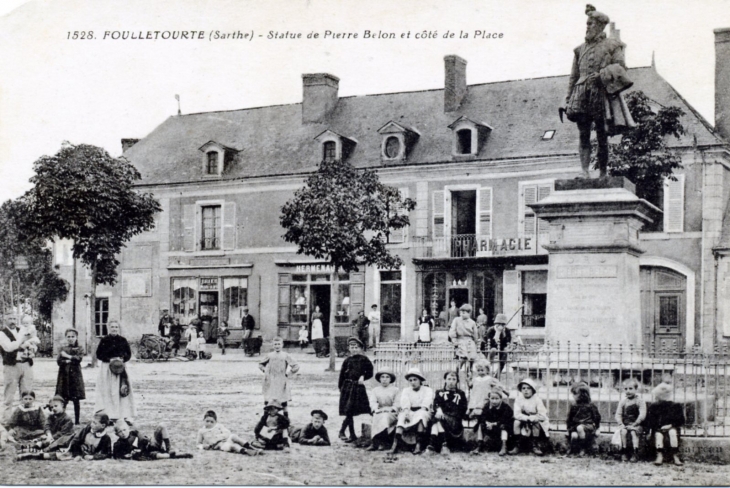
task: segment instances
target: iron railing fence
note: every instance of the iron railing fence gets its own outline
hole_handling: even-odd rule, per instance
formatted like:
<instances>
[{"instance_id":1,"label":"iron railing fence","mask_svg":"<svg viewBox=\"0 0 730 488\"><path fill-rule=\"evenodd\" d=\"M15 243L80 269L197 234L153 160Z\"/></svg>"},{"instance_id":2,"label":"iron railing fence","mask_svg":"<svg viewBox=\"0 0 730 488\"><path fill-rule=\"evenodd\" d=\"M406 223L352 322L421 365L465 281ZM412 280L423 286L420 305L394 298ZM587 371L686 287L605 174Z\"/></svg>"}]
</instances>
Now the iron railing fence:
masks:
<instances>
[{"instance_id":1,"label":"iron railing fence","mask_svg":"<svg viewBox=\"0 0 730 488\"><path fill-rule=\"evenodd\" d=\"M500 371L499 355L495 355L491 363L492 370L509 392L513 401L517 394L516 385L527 376L538 382L538 394L547 407L552 429L566 431L566 417L572 401L569 387L583 380L590 386L592 400L602 415L602 432L613 433L617 428L616 412L622 393L622 381L634 377L640 384L639 394L649 405L652 401L652 389L662 381L673 385L673 400L683 406L686 422L682 434L687 436L730 437L730 353L725 347L708 354L698 350L672 351L651 345L646 348L610 345L583 345L567 343L546 344L530 346L517 346L503 354L504 369ZM410 367L418 367L435 390L442 387L444 373L458 368L453 345L449 343L434 344L382 343L375 351L375 369L388 366L396 373L398 387L407 386L403 376ZM467 390L463 382L465 375L461 372L462 389Z\"/></svg>"}]
</instances>

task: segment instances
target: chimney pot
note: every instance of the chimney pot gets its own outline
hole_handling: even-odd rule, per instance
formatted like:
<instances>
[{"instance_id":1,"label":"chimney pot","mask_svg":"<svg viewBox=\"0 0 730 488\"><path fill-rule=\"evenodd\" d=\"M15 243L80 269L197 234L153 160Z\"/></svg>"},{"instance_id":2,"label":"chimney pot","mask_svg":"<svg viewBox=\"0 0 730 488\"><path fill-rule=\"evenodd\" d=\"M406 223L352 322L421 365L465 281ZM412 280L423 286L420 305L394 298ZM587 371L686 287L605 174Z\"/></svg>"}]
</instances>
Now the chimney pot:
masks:
<instances>
[{"instance_id":1,"label":"chimney pot","mask_svg":"<svg viewBox=\"0 0 730 488\"><path fill-rule=\"evenodd\" d=\"M324 123L336 106L338 99L338 94L339 78L330 74L324 73L302 74L303 85L302 119L303 123Z\"/></svg>"},{"instance_id":2,"label":"chimney pot","mask_svg":"<svg viewBox=\"0 0 730 488\"><path fill-rule=\"evenodd\" d=\"M141 139L135 138L122 138L121 141L122 149L123 153L136 144Z\"/></svg>"},{"instance_id":3,"label":"chimney pot","mask_svg":"<svg viewBox=\"0 0 730 488\"><path fill-rule=\"evenodd\" d=\"M714 29L715 41L715 52L716 56L715 69L715 130L726 142L730 142L730 28Z\"/></svg>"},{"instance_id":4,"label":"chimney pot","mask_svg":"<svg viewBox=\"0 0 730 488\"><path fill-rule=\"evenodd\" d=\"M448 55L444 57L445 67L444 111L447 113L458 110L461 105L463 100L467 93L466 74L466 69L467 61L459 56L453 55Z\"/></svg>"}]
</instances>

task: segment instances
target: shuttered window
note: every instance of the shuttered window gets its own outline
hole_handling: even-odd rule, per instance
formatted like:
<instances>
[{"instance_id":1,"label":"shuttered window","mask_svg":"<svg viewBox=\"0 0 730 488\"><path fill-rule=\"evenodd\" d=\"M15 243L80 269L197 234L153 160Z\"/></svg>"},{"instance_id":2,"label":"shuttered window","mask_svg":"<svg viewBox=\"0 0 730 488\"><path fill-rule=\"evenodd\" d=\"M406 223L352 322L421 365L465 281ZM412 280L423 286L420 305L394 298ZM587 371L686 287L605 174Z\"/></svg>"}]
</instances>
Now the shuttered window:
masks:
<instances>
[{"instance_id":1,"label":"shuttered window","mask_svg":"<svg viewBox=\"0 0 730 488\"><path fill-rule=\"evenodd\" d=\"M408 226L399 229L395 229L391 230L389 237L389 243L401 243L407 241L408 231ZM402 199L408 198L408 188L399 188L398 190ZM407 215L407 212L402 208L396 209L397 215Z\"/></svg>"},{"instance_id":2,"label":"shuttered window","mask_svg":"<svg viewBox=\"0 0 730 488\"><path fill-rule=\"evenodd\" d=\"M445 216L444 211L444 191L433 191L433 226L432 230L433 234L433 238L440 238L444 237L444 220Z\"/></svg>"},{"instance_id":3,"label":"shuttered window","mask_svg":"<svg viewBox=\"0 0 730 488\"><path fill-rule=\"evenodd\" d=\"M542 219L538 219L532 210L529 206L540 201L549 196L553 188L553 182L547 183L526 183L520 185L520 198L519 235L522 237L534 237L538 234L545 234L549 232L549 227L548 222Z\"/></svg>"},{"instance_id":4,"label":"shuttered window","mask_svg":"<svg viewBox=\"0 0 730 488\"><path fill-rule=\"evenodd\" d=\"M216 205L214 206L206 206L202 207L202 225L201 248L203 250L215 250L221 248L221 205Z\"/></svg>"},{"instance_id":5,"label":"shuttered window","mask_svg":"<svg viewBox=\"0 0 730 488\"><path fill-rule=\"evenodd\" d=\"M485 187L478 190L477 215L478 228L477 229L477 235L484 237L491 238L492 234L492 188Z\"/></svg>"},{"instance_id":6,"label":"shuttered window","mask_svg":"<svg viewBox=\"0 0 730 488\"><path fill-rule=\"evenodd\" d=\"M666 178L664 182L664 232L684 232L684 187L685 175L675 175L677 182Z\"/></svg>"}]
</instances>

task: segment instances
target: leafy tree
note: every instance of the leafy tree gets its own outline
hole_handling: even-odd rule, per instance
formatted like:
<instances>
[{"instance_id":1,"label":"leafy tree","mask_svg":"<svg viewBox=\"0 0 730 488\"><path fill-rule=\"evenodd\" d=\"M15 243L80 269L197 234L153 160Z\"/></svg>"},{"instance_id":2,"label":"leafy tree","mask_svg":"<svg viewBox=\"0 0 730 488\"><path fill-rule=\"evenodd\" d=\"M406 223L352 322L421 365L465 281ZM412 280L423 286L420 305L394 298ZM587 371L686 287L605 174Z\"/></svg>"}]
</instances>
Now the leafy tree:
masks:
<instances>
[{"instance_id":1,"label":"leafy tree","mask_svg":"<svg viewBox=\"0 0 730 488\"><path fill-rule=\"evenodd\" d=\"M0 228L4 229L0 236L0 283L2 287L3 305L6 297L10 298L10 284L12 279L13 287L13 301L8 303L11 310L24 298L30 298L33 308L38 311L40 318L46 322L51 321L52 306L55 301L64 301L68 293L68 285L52 267L52 252L45 246L46 241L33 238L26 233L20 223L26 211L22 201L16 200L8 200L0 206ZM15 269L15 261L19 256L26 257L29 269Z\"/></svg>"},{"instance_id":2,"label":"leafy tree","mask_svg":"<svg viewBox=\"0 0 730 488\"><path fill-rule=\"evenodd\" d=\"M162 209L152 194L135 192L134 183L142 178L140 174L125 158L113 158L104 149L90 145L74 145L65 141L59 152L53 156L43 156L34 163L35 174L30 180L35 186L22 197L27 210L23 223L31 236L45 239L64 238L73 240L72 254L91 270L91 312L90 323L94 324L94 306L97 284L115 285L119 261L115 258L128 241L134 236L152 228L154 224L154 214ZM95 347L96 335L92 333L92 347Z\"/></svg>"},{"instance_id":3,"label":"leafy tree","mask_svg":"<svg viewBox=\"0 0 730 488\"><path fill-rule=\"evenodd\" d=\"M641 90L626 94L626 101L632 116L637 124L635 128L627 129L617 141L609 143L609 156L608 169L611 176L625 176L636 185L637 196L643 198L657 206L662 207L663 184L664 178L676 179L673 175L674 170L682 167L681 158L677 152L669 148L667 135L679 138L685 131L680 119L685 114L681 108L673 106L660 106L656 112L652 109L652 101ZM595 149L592 153L596 164Z\"/></svg>"},{"instance_id":4,"label":"leafy tree","mask_svg":"<svg viewBox=\"0 0 730 488\"><path fill-rule=\"evenodd\" d=\"M316 172L307 178L305 186L296 191L293 198L283 206L280 223L287 230L283 237L287 241L298 245L298 253L326 260L334 267L331 303L335 303L340 271L348 272L357 271L361 265L373 265L385 269L397 268L403 264L399 256L390 254L386 246L391 230L400 229L409 225L408 212L415 208L415 201L401 196L397 189L382 184L374 171L356 169L346 161L322 161ZM330 318L330 370L335 371L335 307L332 307Z\"/></svg>"}]
</instances>

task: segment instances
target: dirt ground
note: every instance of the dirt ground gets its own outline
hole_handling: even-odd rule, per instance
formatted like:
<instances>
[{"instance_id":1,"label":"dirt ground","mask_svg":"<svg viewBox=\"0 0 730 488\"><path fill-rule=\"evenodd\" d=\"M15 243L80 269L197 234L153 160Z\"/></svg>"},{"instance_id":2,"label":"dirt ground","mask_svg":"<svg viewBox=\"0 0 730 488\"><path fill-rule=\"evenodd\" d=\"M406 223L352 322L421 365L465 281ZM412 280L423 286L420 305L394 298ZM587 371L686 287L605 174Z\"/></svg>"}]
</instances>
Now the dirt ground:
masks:
<instances>
[{"instance_id":1,"label":"dirt ground","mask_svg":"<svg viewBox=\"0 0 730 488\"><path fill-rule=\"evenodd\" d=\"M202 426L203 413L210 408L216 411L220 422L239 435L250 436L262 412L261 374L257 368L258 358L246 358L236 350L224 356L216 352L212 360L199 362L130 363L128 369L134 388L138 411L135 424L143 432L150 432L157 422L166 422L174 450L194 453L194 459L140 462L111 460L87 462L13 461L7 458L0 459L0 484L118 484L153 485L157 484L336 485L704 485L726 485L730 476L730 466L689 463L683 467L665 466L657 467L650 463L624 464L608 459L570 459L555 455L538 458L528 455L498 457L494 452L473 457L465 453L428 457L400 454L395 463L384 463L384 452L366 452L336 440L341 418L337 416L338 395L336 374L324 372L328 361L303 354L294 354L301 365L300 373L293 378L293 401L290 408L290 417L294 426L306 423L313 408L321 408L331 416L327 426L334 444L330 447L294 446L291 453L271 452L254 458L237 454L195 450L196 431ZM47 401L54 392L57 368L54 360L40 359L35 364L35 390L40 401ZM82 405L82 422L94 412L94 392L97 370L84 369L87 399Z\"/></svg>"}]
</instances>

